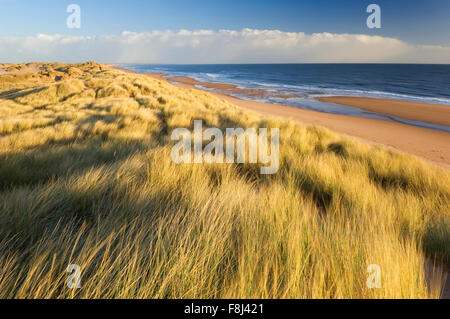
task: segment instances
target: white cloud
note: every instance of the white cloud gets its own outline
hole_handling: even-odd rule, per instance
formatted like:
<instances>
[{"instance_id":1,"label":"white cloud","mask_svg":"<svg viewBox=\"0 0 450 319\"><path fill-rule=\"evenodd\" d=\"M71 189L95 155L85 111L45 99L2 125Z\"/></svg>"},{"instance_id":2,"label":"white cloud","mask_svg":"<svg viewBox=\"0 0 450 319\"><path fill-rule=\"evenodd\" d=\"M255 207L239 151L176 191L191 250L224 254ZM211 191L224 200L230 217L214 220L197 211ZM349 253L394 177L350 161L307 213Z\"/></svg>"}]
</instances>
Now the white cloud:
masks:
<instances>
[{"instance_id":1,"label":"white cloud","mask_svg":"<svg viewBox=\"0 0 450 319\"><path fill-rule=\"evenodd\" d=\"M450 47L438 46L413 45L394 38L356 34L340 34L324 33L306 34L302 32L284 32L276 30L264 30L244 29L240 31L226 30L217 31L205 30L156 31L140 33L126 31L119 35L83 36L52 35L40 34L36 36L16 38L0 38L0 62L53 61L73 62L91 60L108 63L116 62L121 63L283 63L322 62L387 62L410 63L450 63Z\"/></svg>"}]
</instances>

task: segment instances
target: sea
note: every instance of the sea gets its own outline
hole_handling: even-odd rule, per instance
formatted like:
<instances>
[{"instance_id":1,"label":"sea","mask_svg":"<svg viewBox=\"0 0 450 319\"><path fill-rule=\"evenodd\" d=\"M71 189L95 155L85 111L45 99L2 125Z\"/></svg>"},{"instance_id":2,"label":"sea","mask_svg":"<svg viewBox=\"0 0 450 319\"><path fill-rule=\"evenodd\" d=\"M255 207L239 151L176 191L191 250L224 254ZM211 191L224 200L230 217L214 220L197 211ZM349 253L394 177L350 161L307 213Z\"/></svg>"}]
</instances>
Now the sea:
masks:
<instances>
[{"instance_id":1,"label":"sea","mask_svg":"<svg viewBox=\"0 0 450 319\"><path fill-rule=\"evenodd\" d=\"M401 122L421 127L450 132L450 127L399 118L342 105L318 101L316 97L335 96L356 96L422 102L450 106L450 65L422 64L243 64L193 65L129 64L120 66L139 73L153 72L158 73L165 73L170 77L183 76L206 82L234 84L243 89L264 89L270 93L263 97L234 95L242 99L281 104L311 110L329 113L359 116Z\"/></svg>"}]
</instances>

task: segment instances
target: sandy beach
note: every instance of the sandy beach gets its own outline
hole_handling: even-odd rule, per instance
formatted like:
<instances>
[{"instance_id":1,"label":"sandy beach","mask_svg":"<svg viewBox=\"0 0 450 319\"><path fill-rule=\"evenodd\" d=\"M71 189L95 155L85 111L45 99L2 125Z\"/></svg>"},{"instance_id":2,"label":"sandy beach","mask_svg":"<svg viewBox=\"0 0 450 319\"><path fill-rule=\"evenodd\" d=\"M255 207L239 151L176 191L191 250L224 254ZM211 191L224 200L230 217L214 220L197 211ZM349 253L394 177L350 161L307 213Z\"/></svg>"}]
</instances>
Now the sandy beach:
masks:
<instances>
[{"instance_id":1,"label":"sandy beach","mask_svg":"<svg viewBox=\"0 0 450 319\"><path fill-rule=\"evenodd\" d=\"M325 97L317 99L321 101L333 103L360 108L372 112L381 113L415 121L421 121L439 125L450 126L450 106L442 105L394 100L381 99L358 97Z\"/></svg>"},{"instance_id":2,"label":"sandy beach","mask_svg":"<svg viewBox=\"0 0 450 319\"><path fill-rule=\"evenodd\" d=\"M391 122L382 120L343 115L331 114L305 110L289 106L243 100L223 93L211 92L214 94L236 105L259 113L277 117L296 120L301 122L325 127L331 130L361 139L367 142L382 145L417 156L440 166L450 169L450 134L442 132L413 126L396 122ZM438 105L391 100L383 100L360 98L345 98L344 102L338 97L329 97L329 102L349 103L353 106L372 111L422 121L444 125L449 125L449 115L450 107ZM218 89L227 91L236 89L235 85L201 82L185 77L166 78L170 81L175 81L177 86L186 88L197 89L196 84L204 87ZM146 73L147 75L161 80L165 80L165 74ZM365 103L368 99L373 103Z\"/></svg>"}]
</instances>

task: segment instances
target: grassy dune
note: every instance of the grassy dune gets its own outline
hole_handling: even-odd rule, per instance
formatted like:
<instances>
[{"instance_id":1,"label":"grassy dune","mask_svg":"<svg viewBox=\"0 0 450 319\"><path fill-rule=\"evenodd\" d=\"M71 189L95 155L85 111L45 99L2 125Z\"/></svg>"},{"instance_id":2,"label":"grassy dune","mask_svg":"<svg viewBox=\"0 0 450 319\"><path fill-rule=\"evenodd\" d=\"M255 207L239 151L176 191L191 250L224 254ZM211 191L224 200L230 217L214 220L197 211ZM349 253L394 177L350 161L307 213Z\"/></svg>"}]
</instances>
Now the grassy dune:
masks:
<instances>
[{"instance_id":1,"label":"grassy dune","mask_svg":"<svg viewBox=\"0 0 450 319\"><path fill-rule=\"evenodd\" d=\"M35 73L3 73L0 79L0 298L364 298L438 298L443 280L439 271L427 276L425 264L431 260L446 267L450 264L450 174L415 158L358 142L320 128L266 118L240 109L205 92L177 88L167 83L139 75L126 73L93 63L75 65L52 64L21 66L2 66L11 70L31 68ZM280 127L280 171L275 175L259 176L259 165L233 164L175 165L171 159L170 131L179 127L192 128L194 119L202 119L208 127ZM72 263L82 267L81 289L73 290L66 286L67 268ZM381 289L367 289L367 267L372 264L381 266Z\"/></svg>"}]
</instances>

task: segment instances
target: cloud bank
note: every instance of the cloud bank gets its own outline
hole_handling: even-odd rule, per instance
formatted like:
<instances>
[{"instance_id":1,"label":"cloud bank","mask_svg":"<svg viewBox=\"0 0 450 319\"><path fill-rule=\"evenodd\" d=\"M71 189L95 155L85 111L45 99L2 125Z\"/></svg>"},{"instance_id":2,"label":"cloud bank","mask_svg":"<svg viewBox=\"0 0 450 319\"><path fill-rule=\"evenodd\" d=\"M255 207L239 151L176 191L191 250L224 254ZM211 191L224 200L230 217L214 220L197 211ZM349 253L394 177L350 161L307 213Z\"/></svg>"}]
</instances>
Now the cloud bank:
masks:
<instances>
[{"instance_id":1,"label":"cloud bank","mask_svg":"<svg viewBox=\"0 0 450 319\"><path fill-rule=\"evenodd\" d=\"M65 62L77 62L91 60L108 63L277 63L374 62L417 63L450 63L450 47L441 46L413 45L394 38L356 34L342 34L324 33L306 34L302 32L284 32L276 30L264 30L244 29L239 31L227 30L216 31L204 30L157 31L138 33L126 31L118 35L83 36L53 35L40 34L36 36L0 38L0 62L58 61Z\"/></svg>"}]
</instances>

